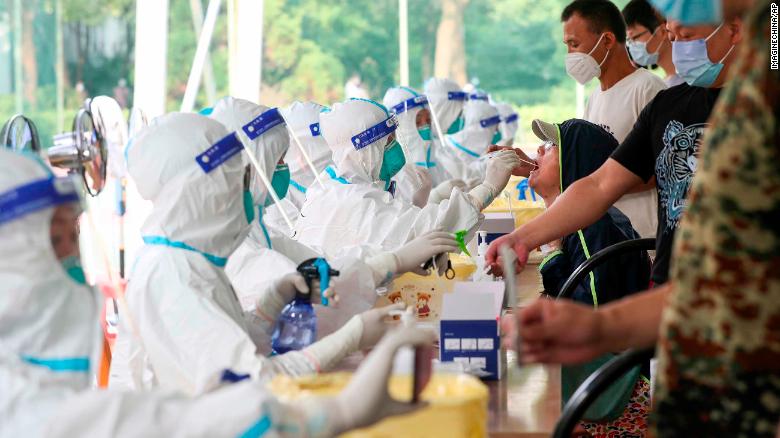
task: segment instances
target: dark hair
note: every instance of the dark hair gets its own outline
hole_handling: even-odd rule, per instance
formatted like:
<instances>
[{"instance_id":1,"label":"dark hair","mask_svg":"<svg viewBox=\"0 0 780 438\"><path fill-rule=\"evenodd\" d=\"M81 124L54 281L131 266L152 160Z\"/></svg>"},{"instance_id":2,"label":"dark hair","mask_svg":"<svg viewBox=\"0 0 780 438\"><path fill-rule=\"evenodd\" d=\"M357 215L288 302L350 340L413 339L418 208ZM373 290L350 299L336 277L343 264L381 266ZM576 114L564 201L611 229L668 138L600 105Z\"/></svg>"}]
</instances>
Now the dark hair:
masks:
<instances>
[{"instance_id":1,"label":"dark hair","mask_svg":"<svg viewBox=\"0 0 780 438\"><path fill-rule=\"evenodd\" d=\"M623 8L622 13L627 26L641 25L648 29L652 33L661 23L659 17L654 9L647 0L632 0Z\"/></svg>"},{"instance_id":2,"label":"dark hair","mask_svg":"<svg viewBox=\"0 0 780 438\"><path fill-rule=\"evenodd\" d=\"M610 1L604 0L575 0L563 10L561 17L561 22L567 21L575 13L579 15L589 23L589 30L595 33L601 33L606 30L612 32L618 42L624 44L626 41L626 26L620 11L615 4Z\"/></svg>"}]
</instances>

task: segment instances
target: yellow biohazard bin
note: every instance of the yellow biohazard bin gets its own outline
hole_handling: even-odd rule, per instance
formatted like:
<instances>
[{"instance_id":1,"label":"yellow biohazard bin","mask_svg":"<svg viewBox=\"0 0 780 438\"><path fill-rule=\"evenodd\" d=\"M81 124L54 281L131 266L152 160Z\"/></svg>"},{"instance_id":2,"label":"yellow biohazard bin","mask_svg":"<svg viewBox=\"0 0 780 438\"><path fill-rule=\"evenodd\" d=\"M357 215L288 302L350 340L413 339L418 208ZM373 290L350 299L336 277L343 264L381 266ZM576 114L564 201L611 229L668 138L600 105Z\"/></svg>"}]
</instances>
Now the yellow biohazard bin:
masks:
<instances>
[{"instance_id":1,"label":"yellow biohazard bin","mask_svg":"<svg viewBox=\"0 0 780 438\"><path fill-rule=\"evenodd\" d=\"M515 229L530 221L542 213L545 209L544 203L538 195L535 202L530 195L530 189L525 190L526 200L518 200L519 192L516 185L525 178L519 177L513 177L510 181L502 194L497 197L488 207L483 210L483 213L511 213L514 219ZM509 197L505 196L504 192L509 193Z\"/></svg>"},{"instance_id":2,"label":"yellow biohazard bin","mask_svg":"<svg viewBox=\"0 0 780 438\"><path fill-rule=\"evenodd\" d=\"M479 379L465 374L445 373L435 373L419 398L430 403L428 407L410 414L389 418L373 426L343 434L341 438L369 438L392 437L419 438L441 437L460 438L487 437L488 389ZM270 390L283 401L293 401L308 397L335 395L348 384L351 374L342 372L294 378L280 375L274 378L269 384ZM402 401L411 399L412 378L407 375L391 376L389 384L389 392L395 398Z\"/></svg>"}]
</instances>

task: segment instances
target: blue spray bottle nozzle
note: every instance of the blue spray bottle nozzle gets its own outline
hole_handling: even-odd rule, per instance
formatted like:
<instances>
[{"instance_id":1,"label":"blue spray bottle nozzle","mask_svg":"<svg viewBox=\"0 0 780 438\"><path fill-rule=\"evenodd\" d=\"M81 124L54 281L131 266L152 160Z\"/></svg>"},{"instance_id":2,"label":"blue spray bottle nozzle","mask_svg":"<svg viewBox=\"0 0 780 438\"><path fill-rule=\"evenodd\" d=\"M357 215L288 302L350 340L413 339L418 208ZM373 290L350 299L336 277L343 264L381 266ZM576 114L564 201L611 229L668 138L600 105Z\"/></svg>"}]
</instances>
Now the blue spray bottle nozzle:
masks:
<instances>
[{"instance_id":1,"label":"blue spray bottle nozzle","mask_svg":"<svg viewBox=\"0 0 780 438\"><path fill-rule=\"evenodd\" d=\"M313 283L315 279L319 280L320 284L321 303L324 307L329 305L329 300L325 297L324 293L329 287L331 277L340 275L339 271L331 268L327 261L323 258L313 258L305 261L300 264L297 269L300 274L304 277L310 290L313 288Z\"/></svg>"},{"instance_id":2,"label":"blue spray bottle nozzle","mask_svg":"<svg viewBox=\"0 0 780 438\"><path fill-rule=\"evenodd\" d=\"M536 197L535 192L529 185L528 179L523 179L515 186L518 190L518 200L527 200L526 193L527 189L530 191L530 195L533 201L536 201Z\"/></svg>"}]
</instances>

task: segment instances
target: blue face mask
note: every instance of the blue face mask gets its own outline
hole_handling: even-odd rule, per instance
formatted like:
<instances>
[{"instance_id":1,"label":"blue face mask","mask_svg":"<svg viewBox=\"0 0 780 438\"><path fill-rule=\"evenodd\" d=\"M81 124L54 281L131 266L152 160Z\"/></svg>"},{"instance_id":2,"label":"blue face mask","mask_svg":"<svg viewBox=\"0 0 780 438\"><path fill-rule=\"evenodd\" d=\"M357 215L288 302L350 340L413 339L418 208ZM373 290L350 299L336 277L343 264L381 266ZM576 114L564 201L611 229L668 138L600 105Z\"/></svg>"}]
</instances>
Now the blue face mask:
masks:
<instances>
[{"instance_id":1,"label":"blue face mask","mask_svg":"<svg viewBox=\"0 0 780 438\"><path fill-rule=\"evenodd\" d=\"M289 168L287 164L278 164L272 176L271 185L275 193L276 193L280 200L285 198L289 188L291 176ZM266 198L264 206L267 207L273 204L273 199L269 194Z\"/></svg>"},{"instance_id":2,"label":"blue face mask","mask_svg":"<svg viewBox=\"0 0 780 438\"><path fill-rule=\"evenodd\" d=\"M463 116L460 116L448 127L447 134L454 134L458 132L463 128L464 124L464 120Z\"/></svg>"},{"instance_id":3,"label":"blue face mask","mask_svg":"<svg viewBox=\"0 0 780 438\"><path fill-rule=\"evenodd\" d=\"M648 53L647 48L647 42L635 41L627 40L626 44L632 58L638 65L647 67L648 66L656 65L659 58L660 44L654 53ZM651 36L650 40L655 36L657 29L655 30Z\"/></svg>"},{"instance_id":4,"label":"blue face mask","mask_svg":"<svg viewBox=\"0 0 780 438\"><path fill-rule=\"evenodd\" d=\"M379 177L382 181L388 181L401 170L406 163L406 160L402 148L398 142L395 140L385 149Z\"/></svg>"},{"instance_id":5,"label":"blue face mask","mask_svg":"<svg viewBox=\"0 0 780 438\"><path fill-rule=\"evenodd\" d=\"M651 0L652 4L662 15L668 19L680 21L683 26L698 24L715 24L723 21L721 0Z\"/></svg>"},{"instance_id":6,"label":"blue face mask","mask_svg":"<svg viewBox=\"0 0 780 438\"><path fill-rule=\"evenodd\" d=\"M502 139L502 135L500 131L496 131L491 140L491 145L496 145Z\"/></svg>"},{"instance_id":7,"label":"blue face mask","mask_svg":"<svg viewBox=\"0 0 780 438\"><path fill-rule=\"evenodd\" d=\"M716 80L724 66L722 63L735 47L733 45L722 59L717 63L711 62L708 55L707 46L706 42L723 26L721 25L706 38L688 41L672 41L672 59L678 75L691 86L706 87L710 87Z\"/></svg>"},{"instance_id":8,"label":"blue face mask","mask_svg":"<svg viewBox=\"0 0 780 438\"><path fill-rule=\"evenodd\" d=\"M423 140L427 141L431 140L431 126L429 125L425 125L417 130L420 136Z\"/></svg>"},{"instance_id":9,"label":"blue face mask","mask_svg":"<svg viewBox=\"0 0 780 438\"><path fill-rule=\"evenodd\" d=\"M80 257L74 256L68 256L61 260L61 264L63 268L71 279L72 279L77 283L84 285L87 285L86 281L85 274L81 265Z\"/></svg>"}]
</instances>

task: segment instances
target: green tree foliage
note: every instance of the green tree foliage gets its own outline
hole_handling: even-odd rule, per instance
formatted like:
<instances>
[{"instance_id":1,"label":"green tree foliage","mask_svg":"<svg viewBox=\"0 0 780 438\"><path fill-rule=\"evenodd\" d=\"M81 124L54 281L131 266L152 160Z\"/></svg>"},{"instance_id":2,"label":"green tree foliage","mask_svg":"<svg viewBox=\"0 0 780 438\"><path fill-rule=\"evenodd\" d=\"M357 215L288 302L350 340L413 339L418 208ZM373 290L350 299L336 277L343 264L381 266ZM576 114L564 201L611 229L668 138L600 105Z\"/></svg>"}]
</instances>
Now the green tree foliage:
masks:
<instances>
[{"instance_id":1,"label":"green tree foliage","mask_svg":"<svg viewBox=\"0 0 780 438\"><path fill-rule=\"evenodd\" d=\"M386 89L399 81L398 0L264 0L262 98L264 104L281 105L294 100L312 100L325 104L343 99L345 80L357 73L371 96L380 100ZM500 100L514 104L520 111L524 143L533 143L528 126L532 117L560 121L575 115L575 83L565 74L560 12L570 0L471 0L467 7L464 22L468 76L479 80L479 86ZM110 94L119 79L125 78L131 88L134 56L135 0L62 0L68 62L66 110L75 112L79 98L72 90L76 80L82 80L89 95ZM193 27L189 0L169 0L167 109L174 110L180 106L198 39ZM422 88L424 80L432 75L438 23L441 15L440 2L435 0L408 0L410 79L412 87ZM24 7L37 10L35 40L39 67L37 115L49 119L54 105L53 72L54 41L53 20L54 0L24 0ZM223 3L210 47L210 53L218 97L228 93L227 6ZM77 49L89 47L89 30L99 27L109 18L125 24L127 36L124 46L112 56ZM12 96L0 96L0 108L4 113L12 107ZM202 85L196 103L200 107L211 105ZM208 0L200 0L205 13ZM41 123L50 127L54 123L46 120ZM628 0L618 0L621 8Z\"/></svg>"}]
</instances>

